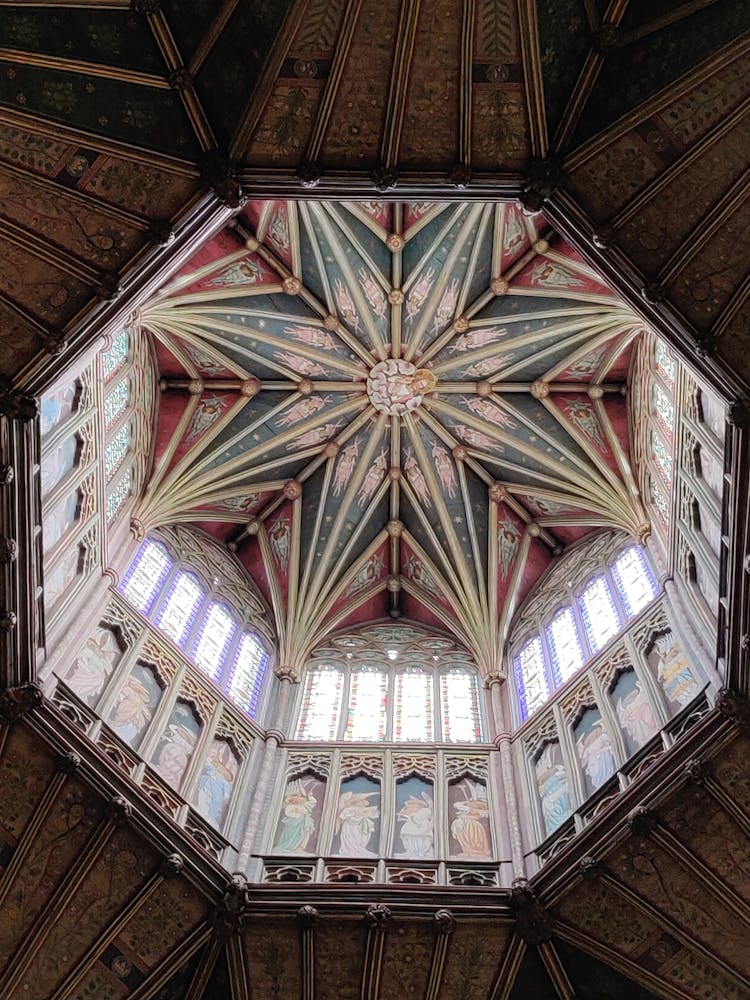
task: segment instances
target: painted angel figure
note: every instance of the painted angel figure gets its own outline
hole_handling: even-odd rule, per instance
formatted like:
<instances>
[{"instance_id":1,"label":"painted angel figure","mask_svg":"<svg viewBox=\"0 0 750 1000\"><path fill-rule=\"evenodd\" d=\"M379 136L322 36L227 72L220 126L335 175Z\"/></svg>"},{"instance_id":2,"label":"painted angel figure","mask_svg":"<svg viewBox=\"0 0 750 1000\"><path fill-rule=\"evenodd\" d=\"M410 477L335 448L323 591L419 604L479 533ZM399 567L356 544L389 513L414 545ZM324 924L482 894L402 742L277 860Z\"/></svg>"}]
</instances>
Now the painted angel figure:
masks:
<instances>
[{"instance_id":1,"label":"painted angel figure","mask_svg":"<svg viewBox=\"0 0 750 1000\"><path fill-rule=\"evenodd\" d=\"M319 364L307 358L304 358L287 351L275 351L274 356L294 371L304 376L321 376L326 374L326 370Z\"/></svg>"},{"instance_id":2,"label":"painted angel figure","mask_svg":"<svg viewBox=\"0 0 750 1000\"><path fill-rule=\"evenodd\" d=\"M132 743L145 727L151 716L153 708L151 704L151 691L136 677L131 674L124 683L118 694L116 703L108 723L125 742Z\"/></svg>"},{"instance_id":3,"label":"painted angel figure","mask_svg":"<svg viewBox=\"0 0 750 1000\"><path fill-rule=\"evenodd\" d=\"M512 429L516 427L516 423L499 407L489 400L481 397L474 397L467 400L467 406L473 412L478 414L497 426L503 428Z\"/></svg>"},{"instance_id":4,"label":"painted angel figure","mask_svg":"<svg viewBox=\"0 0 750 1000\"><path fill-rule=\"evenodd\" d=\"M501 354L480 360L467 368L463 373L465 377L474 378L483 378L492 375L514 358L512 354Z\"/></svg>"},{"instance_id":5,"label":"painted angel figure","mask_svg":"<svg viewBox=\"0 0 750 1000\"><path fill-rule=\"evenodd\" d=\"M201 813L212 821L217 827L221 825L231 800L236 773L236 761L228 744L220 741L218 745L213 745L208 754L198 785L196 805Z\"/></svg>"},{"instance_id":6,"label":"painted angel figure","mask_svg":"<svg viewBox=\"0 0 750 1000\"><path fill-rule=\"evenodd\" d=\"M404 850L401 856L416 859L430 858L434 857L433 841L434 837L433 826L433 800L424 790L419 797L411 795L407 798L404 804L397 814L397 818L402 824L400 832L400 836Z\"/></svg>"},{"instance_id":7,"label":"painted angel figure","mask_svg":"<svg viewBox=\"0 0 750 1000\"><path fill-rule=\"evenodd\" d=\"M593 789L599 788L615 771L616 765L612 744L601 719L597 719L590 731L580 736L576 740L579 758Z\"/></svg>"},{"instance_id":8,"label":"painted angel figure","mask_svg":"<svg viewBox=\"0 0 750 1000\"><path fill-rule=\"evenodd\" d=\"M458 279L454 278L451 283L445 290L441 298L436 311L433 322L433 332L436 337L443 326L451 320L455 313L458 296Z\"/></svg>"},{"instance_id":9,"label":"painted angel figure","mask_svg":"<svg viewBox=\"0 0 750 1000\"><path fill-rule=\"evenodd\" d=\"M520 529L507 513L498 523L498 542L501 576L505 580L518 550L520 535Z\"/></svg>"},{"instance_id":10,"label":"painted angel figure","mask_svg":"<svg viewBox=\"0 0 750 1000\"><path fill-rule=\"evenodd\" d=\"M526 237L524 227L517 213L508 206L503 237L503 248L508 255L523 243Z\"/></svg>"},{"instance_id":11,"label":"painted angel figure","mask_svg":"<svg viewBox=\"0 0 750 1000\"><path fill-rule=\"evenodd\" d=\"M88 638L85 645L79 653L67 678L67 684L84 700L92 704L103 688L122 652L113 633L108 629L97 627L95 633Z\"/></svg>"},{"instance_id":12,"label":"painted angel figure","mask_svg":"<svg viewBox=\"0 0 750 1000\"><path fill-rule=\"evenodd\" d=\"M339 313L352 328L355 333L359 333L359 316L352 298L349 292L343 284L337 277L335 284L335 297Z\"/></svg>"},{"instance_id":13,"label":"painted angel figure","mask_svg":"<svg viewBox=\"0 0 750 1000\"><path fill-rule=\"evenodd\" d=\"M263 273L259 264L249 256L225 268L209 282L210 286L223 286L252 284L258 281Z\"/></svg>"},{"instance_id":14,"label":"painted angel figure","mask_svg":"<svg viewBox=\"0 0 750 1000\"><path fill-rule=\"evenodd\" d=\"M224 409L224 400L219 396L204 396L200 401L194 413L185 439L188 444L193 443L219 419Z\"/></svg>"},{"instance_id":15,"label":"painted angel figure","mask_svg":"<svg viewBox=\"0 0 750 1000\"><path fill-rule=\"evenodd\" d=\"M566 403L565 409L569 417L575 426L599 446L603 447L603 442L599 423L591 404L584 400L574 399Z\"/></svg>"},{"instance_id":16,"label":"painted angel figure","mask_svg":"<svg viewBox=\"0 0 750 1000\"><path fill-rule=\"evenodd\" d=\"M383 568L383 560L379 553L375 553L357 572L346 589L345 594L348 595L357 593L362 590L374 581L379 579Z\"/></svg>"},{"instance_id":17,"label":"painted angel figure","mask_svg":"<svg viewBox=\"0 0 750 1000\"><path fill-rule=\"evenodd\" d=\"M369 843L375 830L375 821L380 815L378 806L369 804L369 799L379 796L378 792L347 792L340 794L336 819L336 828L340 836L338 855L346 857L358 857L373 856L374 852L369 849Z\"/></svg>"},{"instance_id":18,"label":"painted angel figure","mask_svg":"<svg viewBox=\"0 0 750 1000\"><path fill-rule=\"evenodd\" d=\"M318 801L313 793L313 782L300 779L290 781L283 799L280 824L281 828L273 848L274 852L295 854L306 852L310 839L315 832L314 811Z\"/></svg>"},{"instance_id":19,"label":"painted angel figure","mask_svg":"<svg viewBox=\"0 0 750 1000\"><path fill-rule=\"evenodd\" d=\"M268 229L268 237L271 242L275 244L278 249L285 251L289 248L289 231L286 219L282 211L278 211L274 216Z\"/></svg>"},{"instance_id":20,"label":"painted angel figure","mask_svg":"<svg viewBox=\"0 0 750 1000\"><path fill-rule=\"evenodd\" d=\"M327 351L336 348L336 340L330 333L325 330L309 326L296 324L284 327L284 333L301 343Z\"/></svg>"},{"instance_id":21,"label":"painted angel figure","mask_svg":"<svg viewBox=\"0 0 750 1000\"><path fill-rule=\"evenodd\" d=\"M425 507L431 507L432 503L429 490L424 476L413 454L408 453L404 462L404 469L408 478L409 482L420 500Z\"/></svg>"},{"instance_id":22,"label":"painted angel figure","mask_svg":"<svg viewBox=\"0 0 750 1000\"><path fill-rule=\"evenodd\" d=\"M495 342L507 334L507 329L500 327L483 327L472 330L458 337L447 349L448 353L457 353L489 345Z\"/></svg>"},{"instance_id":23,"label":"painted angel figure","mask_svg":"<svg viewBox=\"0 0 750 1000\"><path fill-rule=\"evenodd\" d=\"M215 375L222 371L223 366L207 354L194 346L191 345L187 347L187 353L197 366L202 375Z\"/></svg>"},{"instance_id":24,"label":"painted angel figure","mask_svg":"<svg viewBox=\"0 0 750 1000\"><path fill-rule=\"evenodd\" d=\"M592 375L600 364L604 353L603 349L600 349L584 356L570 365L567 370L567 376L571 378L576 377L583 377Z\"/></svg>"},{"instance_id":25,"label":"painted angel figure","mask_svg":"<svg viewBox=\"0 0 750 1000\"><path fill-rule=\"evenodd\" d=\"M269 537L273 553L281 569L285 572L287 567L290 553L290 546L291 534L289 522L282 515L276 519L269 532Z\"/></svg>"},{"instance_id":26,"label":"painted angel figure","mask_svg":"<svg viewBox=\"0 0 750 1000\"><path fill-rule=\"evenodd\" d=\"M468 778L460 785L466 799L454 802L453 808L457 815L451 823L451 835L460 845L461 857L475 859L488 859L491 855L490 845L486 825L482 821L489 816L489 808L486 790L481 783L472 781Z\"/></svg>"},{"instance_id":27,"label":"painted angel figure","mask_svg":"<svg viewBox=\"0 0 750 1000\"><path fill-rule=\"evenodd\" d=\"M559 265L549 260L543 260L534 267L530 276L532 281L549 288L573 288L582 286L584 282Z\"/></svg>"},{"instance_id":28,"label":"painted angel figure","mask_svg":"<svg viewBox=\"0 0 750 1000\"><path fill-rule=\"evenodd\" d=\"M656 639L656 646L659 656L657 667L657 677L669 699L682 707L688 704L696 692L699 686L683 652L671 632Z\"/></svg>"},{"instance_id":29,"label":"painted angel figure","mask_svg":"<svg viewBox=\"0 0 750 1000\"><path fill-rule=\"evenodd\" d=\"M536 776L545 828L547 835L553 833L570 814L570 802L567 779L564 766L553 757L553 744L547 743L536 763Z\"/></svg>"},{"instance_id":30,"label":"painted angel figure","mask_svg":"<svg viewBox=\"0 0 750 1000\"><path fill-rule=\"evenodd\" d=\"M456 480L455 471L450 457L446 449L434 441L432 447L432 454L438 476L441 484L450 498L455 497Z\"/></svg>"},{"instance_id":31,"label":"painted angel figure","mask_svg":"<svg viewBox=\"0 0 750 1000\"><path fill-rule=\"evenodd\" d=\"M437 596L439 594L436 582L423 562L411 553L407 557L405 569L407 577Z\"/></svg>"},{"instance_id":32,"label":"painted angel figure","mask_svg":"<svg viewBox=\"0 0 750 1000\"><path fill-rule=\"evenodd\" d=\"M296 423L307 418L321 409L330 401L330 397L311 396L304 399L299 400L290 407L277 421L278 426L283 427L294 425Z\"/></svg>"},{"instance_id":33,"label":"painted angel figure","mask_svg":"<svg viewBox=\"0 0 750 1000\"><path fill-rule=\"evenodd\" d=\"M376 316L381 320L385 317L387 309L387 301L384 293L382 289L374 280L364 267L360 267L358 271L359 283L366 297Z\"/></svg>"},{"instance_id":34,"label":"painted angel figure","mask_svg":"<svg viewBox=\"0 0 750 1000\"><path fill-rule=\"evenodd\" d=\"M634 686L623 698L618 698L616 705L616 711L619 722L630 738L634 746L640 747L650 739L659 730L650 701L637 679Z\"/></svg>"},{"instance_id":35,"label":"painted angel figure","mask_svg":"<svg viewBox=\"0 0 750 1000\"><path fill-rule=\"evenodd\" d=\"M434 283L435 277L435 270L431 266L419 279L414 286L407 300L405 308L408 322L411 324L421 309L425 302Z\"/></svg>"},{"instance_id":36,"label":"painted angel figure","mask_svg":"<svg viewBox=\"0 0 750 1000\"><path fill-rule=\"evenodd\" d=\"M287 444L286 451L292 451L313 446L328 441L336 432L341 426L341 422L334 423L327 423L316 428L313 428L301 434L292 441Z\"/></svg>"},{"instance_id":37,"label":"painted angel figure","mask_svg":"<svg viewBox=\"0 0 750 1000\"><path fill-rule=\"evenodd\" d=\"M341 452L339 456L334 477L332 493L334 497L338 497L348 482L354 469L359 452L359 439L355 437Z\"/></svg>"},{"instance_id":38,"label":"painted angel figure","mask_svg":"<svg viewBox=\"0 0 750 1000\"><path fill-rule=\"evenodd\" d=\"M454 433L467 443L478 448L484 448L495 449L499 446L490 437L482 432L463 424L452 424L451 427Z\"/></svg>"},{"instance_id":39,"label":"painted angel figure","mask_svg":"<svg viewBox=\"0 0 750 1000\"><path fill-rule=\"evenodd\" d=\"M361 506L368 502L377 488L380 484L387 467L387 461L385 448L383 448L368 470L357 497L357 503Z\"/></svg>"}]
</instances>

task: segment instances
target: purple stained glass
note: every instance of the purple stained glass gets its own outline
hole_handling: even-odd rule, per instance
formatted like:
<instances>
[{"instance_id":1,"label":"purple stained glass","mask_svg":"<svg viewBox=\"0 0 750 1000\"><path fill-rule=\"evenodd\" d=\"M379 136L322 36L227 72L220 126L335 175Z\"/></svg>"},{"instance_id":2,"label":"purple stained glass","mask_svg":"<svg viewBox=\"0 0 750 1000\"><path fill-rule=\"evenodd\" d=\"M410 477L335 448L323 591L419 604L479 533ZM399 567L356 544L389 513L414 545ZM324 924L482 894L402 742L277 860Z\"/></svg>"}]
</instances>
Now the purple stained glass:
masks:
<instances>
[{"instance_id":1,"label":"purple stained glass","mask_svg":"<svg viewBox=\"0 0 750 1000\"><path fill-rule=\"evenodd\" d=\"M227 608L216 602L211 602L205 610L204 614L193 649L191 659L207 676L216 679L223 665L227 650L233 635L236 630L237 624Z\"/></svg>"},{"instance_id":2,"label":"purple stained glass","mask_svg":"<svg viewBox=\"0 0 750 1000\"><path fill-rule=\"evenodd\" d=\"M620 631L620 624L619 617L610 588L605 577L601 575L590 581L579 598L579 604L587 633L592 652L596 653L615 635Z\"/></svg>"},{"instance_id":3,"label":"purple stained glass","mask_svg":"<svg viewBox=\"0 0 750 1000\"><path fill-rule=\"evenodd\" d=\"M227 694L233 702L253 717L256 714L266 668L269 657L258 636L250 632L245 632L240 639L229 676L227 680Z\"/></svg>"},{"instance_id":4,"label":"purple stained glass","mask_svg":"<svg viewBox=\"0 0 750 1000\"><path fill-rule=\"evenodd\" d=\"M546 631L552 660L552 668L556 687L567 680L584 664L584 656L572 607L566 607L557 612L547 627Z\"/></svg>"},{"instance_id":5,"label":"purple stained glass","mask_svg":"<svg viewBox=\"0 0 750 1000\"><path fill-rule=\"evenodd\" d=\"M526 719L545 703L549 696L541 638L537 635L528 640L521 648L513 661L516 684L518 690L522 721Z\"/></svg>"},{"instance_id":6,"label":"purple stained glass","mask_svg":"<svg viewBox=\"0 0 750 1000\"><path fill-rule=\"evenodd\" d=\"M658 591L656 582L643 554L637 546L631 546L619 555L612 567L612 572L615 583L629 618L635 616L656 597Z\"/></svg>"},{"instance_id":7,"label":"purple stained glass","mask_svg":"<svg viewBox=\"0 0 750 1000\"><path fill-rule=\"evenodd\" d=\"M148 615L165 581L173 563L165 547L147 539L141 545L136 556L118 588L119 592L142 613Z\"/></svg>"},{"instance_id":8,"label":"purple stained glass","mask_svg":"<svg viewBox=\"0 0 750 1000\"><path fill-rule=\"evenodd\" d=\"M201 603L205 595L200 583L194 575L180 570L175 576L171 584L165 601L161 604L155 622L162 632L175 642L178 646L183 647L190 628L194 621Z\"/></svg>"}]
</instances>

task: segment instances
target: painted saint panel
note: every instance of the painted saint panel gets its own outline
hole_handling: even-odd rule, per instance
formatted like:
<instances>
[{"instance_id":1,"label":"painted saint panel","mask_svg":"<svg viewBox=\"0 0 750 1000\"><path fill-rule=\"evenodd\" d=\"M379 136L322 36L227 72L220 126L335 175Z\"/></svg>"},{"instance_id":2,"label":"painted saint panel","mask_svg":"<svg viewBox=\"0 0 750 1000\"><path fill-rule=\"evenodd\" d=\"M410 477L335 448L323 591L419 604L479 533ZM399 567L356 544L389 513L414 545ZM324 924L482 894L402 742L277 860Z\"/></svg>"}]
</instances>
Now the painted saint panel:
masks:
<instances>
[{"instance_id":1,"label":"painted saint panel","mask_svg":"<svg viewBox=\"0 0 750 1000\"><path fill-rule=\"evenodd\" d=\"M598 709L590 708L585 710L574 729L574 737L576 749L581 765L586 796L590 795L605 782L616 771L616 762L611 739L605 728L601 714Z\"/></svg>"},{"instance_id":2,"label":"painted saint panel","mask_svg":"<svg viewBox=\"0 0 750 1000\"><path fill-rule=\"evenodd\" d=\"M317 852L322 812L326 786L325 781L310 772L287 781L271 852L282 854L313 854Z\"/></svg>"},{"instance_id":3,"label":"painted saint panel","mask_svg":"<svg viewBox=\"0 0 750 1000\"><path fill-rule=\"evenodd\" d=\"M610 693L610 697L623 733L627 754L631 755L655 735L659 727L649 698L634 670L630 669L621 673Z\"/></svg>"},{"instance_id":4,"label":"painted saint panel","mask_svg":"<svg viewBox=\"0 0 750 1000\"><path fill-rule=\"evenodd\" d=\"M163 692L153 669L142 663L135 663L120 689L107 721L120 738L135 748L138 744L161 699Z\"/></svg>"},{"instance_id":5,"label":"painted saint panel","mask_svg":"<svg viewBox=\"0 0 750 1000\"><path fill-rule=\"evenodd\" d=\"M74 489L65 496L43 519L43 536L44 549L47 553L75 523L78 517L81 494L78 489Z\"/></svg>"},{"instance_id":6,"label":"painted saint panel","mask_svg":"<svg viewBox=\"0 0 750 1000\"><path fill-rule=\"evenodd\" d=\"M450 827L449 853L452 858L471 860L492 860L492 844L489 821L489 806L486 786L484 782L466 777L448 786L448 796Z\"/></svg>"},{"instance_id":7,"label":"painted saint panel","mask_svg":"<svg viewBox=\"0 0 750 1000\"><path fill-rule=\"evenodd\" d=\"M379 782L362 775L342 781L336 811L334 835L331 854L342 857L372 857L378 854L381 814L381 791Z\"/></svg>"},{"instance_id":8,"label":"painted saint panel","mask_svg":"<svg viewBox=\"0 0 750 1000\"><path fill-rule=\"evenodd\" d=\"M41 486L43 496L50 492L74 467L77 463L77 457L79 450L79 438L75 435L70 435L64 439L43 458L41 465Z\"/></svg>"},{"instance_id":9,"label":"painted saint panel","mask_svg":"<svg viewBox=\"0 0 750 1000\"><path fill-rule=\"evenodd\" d=\"M45 607L48 611L53 608L68 589L77 576L83 559L82 547L79 545L66 548L52 570L46 576L44 586L44 597Z\"/></svg>"},{"instance_id":10,"label":"painted saint panel","mask_svg":"<svg viewBox=\"0 0 750 1000\"><path fill-rule=\"evenodd\" d=\"M229 807L235 786L240 764L231 746L226 740L214 739L211 744L199 778L197 788L193 798L194 803L201 814L219 829L223 826Z\"/></svg>"},{"instance_id":11,"label":"painted saint panel","mask_svg":"<svg viewBox=\"0 0 750 1000\"><path fill-rule=\"evenodd\" d=\"M412 776L396 784L396 821L392 851L393 857L413 859L430 859L435 857L434 836L434 799L432 783L416 776Z\"/></svg>"},{"instance_id":12,"label":"painted saint panel","mask_svg":"<svg viewBox=\"0 0 750 1000\"><path fill-rule=\"evenodd\" d=\"M169 785L177 790L189 763L200 735L201 724L191 707L185 702L177 701L173 709L161 739L152 758L152 763L155 769Z\"/></svg>"},{"instance_id":13,"label":"painted saint panel","mask_svg":"<svg viewBox=\"0 0 750 1000\"><path fill-rule=\"evenodd\" d=\"M547 742L535 761L535 774L546 836L552 833L567 819L571 812L571 807L567 776L563 762L560 745L556 742Z\"/></svg>"},{"instance_id":14,"label":"painted saint panel","mask_svg":"<svg viewBox=\"0 0 750 1000\"><path fill-rule=\"evenodd\" d=\"M55 391L42 397L40 408L40 433L43 437L70 416L76 407L78 399L80 385L76 379L60 387Z\"/></svg>"},{"instance_id":15,"label":"painted saint panel","mask_svg":"<svg viewBox=\"0 0 750 1000\"><path fill-rule=\"evenodd\" d=\"M123 649L111 629L98 624L78 654L65 678L65 683L87 704L94 705L123 655Z\"/></svg>"},{"instance_id":16,"label":"painted saint panel","mask_svg":"<svg viewBox=\"0 0 750 1000\"><path fill-rule=\"evenodd\" d=\"M669 631L655 638L653 646L647 655L647 660L670 703L673 712L677 712L691 702L699 692L702 686L682 647L673 632Z\"/></svg>"}]
</instances>

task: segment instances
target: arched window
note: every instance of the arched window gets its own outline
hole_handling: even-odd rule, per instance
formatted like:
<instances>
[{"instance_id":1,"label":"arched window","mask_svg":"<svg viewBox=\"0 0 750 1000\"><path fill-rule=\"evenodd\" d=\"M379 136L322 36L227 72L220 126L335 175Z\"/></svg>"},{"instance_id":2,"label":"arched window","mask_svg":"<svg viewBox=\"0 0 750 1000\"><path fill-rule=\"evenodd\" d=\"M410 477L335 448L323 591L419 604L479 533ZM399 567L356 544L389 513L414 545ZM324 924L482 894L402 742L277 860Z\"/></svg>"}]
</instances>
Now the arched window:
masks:
<instances>
[{"instance_id":1,"label":"arched window","mask_svg":"<svg viewBox=\"0 0 750 1000\"><path fill-rule=\"evenodd\" d=\"M199 543L193 538L193 550L176 557L165 543L152 539L145 539L118 587L121 594L201 671L208 677L239 707L251 716L256 714L269 657L268 641L257 628L257 621L253 621L252 609L261 606L248 587L237 583L238 570L232 570L234 603L221 591L220 574L214 574L209 580L199 569L207 566L206 553L199 551ZM181 532L181 540L189 537L188 532ZM239 613L238 606L243 606L246 613Z\"/></svg>"},{"instance_id":2,"label":"arched window","mask_svg":"<svg viewBox=\"0 0 750 1000\"><path fill-rule=\"evenodd\" d=\"M483 739L477 674L468 656L449 640L430 636L406 624L401 627L373 626L355 635L335 637L330 646L316 652L307 670L301 696L296 735L298 739L321 741L338 739L355 742L431 742L476 743Z\"/></svg>"},{"instance_id":3,"label":"arched window","mask_svg":"<svg viewBox=\"0 0 750 1000\"><path fill-rule=\"evenodd\" d=\"M556 689L581 669L589 658L597 654L657 597L658 589L654 576L641 548L633 543L624 547L611 544L605 538L603 551L596 557L583 559L584 572L578 586L565 578L567 569L581 562L572 555L570 561L558 568L557 575L549 584L549 593L545 587L519 615L519 639L511 642L511 661L517 695L520 721L524 721L545 703ZM554 598L560 589L566 593L565 599ZM528 623L530 618L536 627L529 635Z\"/></svg>"}]
</instances>

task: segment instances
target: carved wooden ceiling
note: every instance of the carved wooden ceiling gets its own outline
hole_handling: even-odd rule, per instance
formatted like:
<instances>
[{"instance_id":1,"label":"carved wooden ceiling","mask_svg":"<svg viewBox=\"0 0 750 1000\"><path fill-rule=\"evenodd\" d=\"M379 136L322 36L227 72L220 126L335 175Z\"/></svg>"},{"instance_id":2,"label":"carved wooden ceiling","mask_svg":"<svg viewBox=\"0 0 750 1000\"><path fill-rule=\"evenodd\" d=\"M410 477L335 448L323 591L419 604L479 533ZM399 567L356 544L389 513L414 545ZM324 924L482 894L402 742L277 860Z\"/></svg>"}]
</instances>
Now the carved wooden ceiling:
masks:
<instances>
[{"instance_id":1,"label":"carved wooden ceiling","mask_svg":"<svg viewBox=\"0 0 750 1000\"><path fill-rule=\"evenodd\" d=\"M2 728L1 780L8 793L0 801L0 890L5 918L0 923L0 990L4 997L44 1000L210 1000L262 1000L423 997L438 1000L602 999L739 1000L750 993L750 957L746 945L750 919L750 793L745 764L750 744L732 723L713 712L688 734L682 753L660 758L647 809L634 808L642 781L623 793L616 815L602 815L534 879L511 890L389 886L386 892L362 886L278 884L250 887L230 880L180 832L167 830L146 796L121 776L51 708L42 707L27 719Z\"/></svg>"},{"instance_id":2,"label":"carved wooden ceiling","mask_svg":"<svg viewBox=\"0 0 750 1000\"><path fill-rule=\"evenodd\" d=\"M229 543L265 591L276 613L281 663L300 669L311 649L340 624L398 614L448 627L471 649L486 673L498 672L513 611L563 546L602 526L637 535L647 521L630 468L625 390L631 347L643 324L539 218L527 219L516 204L252 202L232 225L208 243L139 314L141 326L155 337L162 385L154 476L133 514L143 531L176 521L193 521Z\"/></svg>"},{"instance_id":3,"label":"carved wooden ceiling","mask_svg":"<svg viewBox=\"0 0 750 1000\"><path fill-rule=\"evenodd\" d=\"M732 0L671 0L658 6L635 0L444 0L403 5L396 0L299 0L295 2L144 0L4 2L0 30L0 322L0 369L36 390L53 367L49 353L71 356L92 338L97 324L124 315L153 274L168 269L207 227L219 225L246 190L256 196L321 194L371 197L386 188L403 197L523 197L529 209L543 208L561 231L585 248L652 317L660 317L687 351L699 347L737 386L750 384L747 342L749 160L747 129L750 10Z\"/></svg>"}]
</instances>

